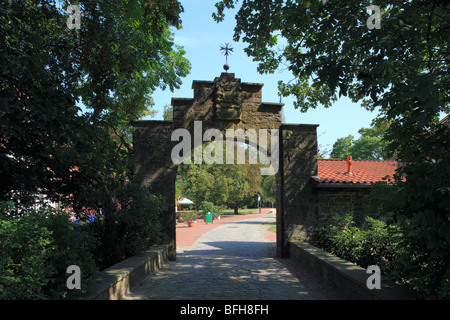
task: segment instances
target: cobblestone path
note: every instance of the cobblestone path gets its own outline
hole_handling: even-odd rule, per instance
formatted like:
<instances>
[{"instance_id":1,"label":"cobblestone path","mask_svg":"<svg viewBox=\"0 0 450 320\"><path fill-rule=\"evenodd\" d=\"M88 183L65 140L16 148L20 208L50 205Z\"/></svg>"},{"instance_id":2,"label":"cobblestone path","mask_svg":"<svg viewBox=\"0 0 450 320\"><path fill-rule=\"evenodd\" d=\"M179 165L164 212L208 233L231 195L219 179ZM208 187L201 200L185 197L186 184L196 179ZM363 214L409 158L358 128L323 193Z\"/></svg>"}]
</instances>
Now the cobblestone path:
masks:
<instances>
[{"instance_id":1,"label":"cobblestone path","mask_svg":"<svg viewBox=\"0 0 450 320\"><path fill-rule=\"evenodd\" d=\"M275 259L275 243L263 235L267 229L267 222L274 221L275 215L269 214L256 218L251 218L225 224L215 228L204 234L191 246L177 247L177 261L172 261L161 269L147 277L132 289L127 299L174 300L214 300L218 299L229 300L295 300L318 299L339 299L338 295L320 284L314 277L290 263L289 259Z\"/></svg>"}]
</instances>

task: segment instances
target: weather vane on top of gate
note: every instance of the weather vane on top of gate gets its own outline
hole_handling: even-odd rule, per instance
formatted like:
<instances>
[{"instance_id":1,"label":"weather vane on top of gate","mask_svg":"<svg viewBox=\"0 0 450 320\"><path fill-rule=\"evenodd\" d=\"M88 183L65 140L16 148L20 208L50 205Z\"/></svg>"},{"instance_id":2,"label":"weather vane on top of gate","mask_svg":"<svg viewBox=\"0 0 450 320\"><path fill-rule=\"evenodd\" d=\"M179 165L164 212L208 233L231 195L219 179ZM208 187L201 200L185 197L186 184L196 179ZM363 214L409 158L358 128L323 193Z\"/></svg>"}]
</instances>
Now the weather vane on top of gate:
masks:
<instances>
[{"instance_id":1,"label":"weather vane on top of gate","mask_svg":"<svg viewBox=\"0 0 450 320\"><path fill-rule=\"evenodd\" d=\"M227 58L233 50L233 49L229 43L225 43L225 44L220 46L220 50L225 52L222 53L225 55L226 59L226 63L223 67L226 72L229 68L230 68L227 62Z\"/></svg>"}]
</instances>

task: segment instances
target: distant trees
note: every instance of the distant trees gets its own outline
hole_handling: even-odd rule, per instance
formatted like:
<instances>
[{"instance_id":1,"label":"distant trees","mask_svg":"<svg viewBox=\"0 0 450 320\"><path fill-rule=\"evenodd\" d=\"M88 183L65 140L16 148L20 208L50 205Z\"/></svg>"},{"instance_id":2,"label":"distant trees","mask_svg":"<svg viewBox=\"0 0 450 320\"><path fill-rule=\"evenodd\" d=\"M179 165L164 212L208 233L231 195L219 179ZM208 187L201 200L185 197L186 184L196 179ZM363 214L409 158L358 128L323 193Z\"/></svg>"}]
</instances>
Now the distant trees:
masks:
<instances>
[{"instance_id":1,"label":"distant trees","mask_svg":"<svg viewBox=\"0 0 450 320\"><path fill-rule=\"evenodd\" d=\"M260 193L263 201L266 202L270 202L275 203L276 201L276 176L274 175L267 175L262 177L262 179L260 189Z\"/></svg>"},{"instance_id":2,"label":"distant trees","mask_svg":"<svg viewBox=\"0 0 450 320\"><path fill-rule=\"evenodd\" d=\"M389 142L384 139L385 130L379 127L362 128L357 132L362 136L356 140L353 135L337 139L333 146L332 150L330 154L330 158L335 159L347 159L348 156L352 156L353 160L385 160L392 158L393 154L389 151L388 146Z\"/></svg>"},{"instance_id":3,"label":"distant trees","mask_svg":"<svg viewBox=\"0 0 450 320\"><path fill-rule=\"evenodd\" d=\"M170 105L167 104L163 106L163 118L165 121L169 121L173 120L173 107Z\"/></svg>"},{"instance_id":4,"label":"distant trees","mask_svg":"<svg viewBox=\"0 0 450 320\"><path fill-rule=\"evenodd\" d=\"M245 164L180 164L177 177L177 188L181 187L182 194L198 204L204 201L208 201L218 205L224 205L233 208L237 214L239 207L246 205L252 205L256 203L258 192L266 201L276 201L273 197L275 184L270 184L271 178L263 178L260 173L261 168L259 164L249 164L247 160ZM248 148L245 148L246 160L250 153ZM237 149L243 146L236 146ZM266 177L276 177L273 175ZM264 180L268 180L263 184Z\"/></svg>"}]
</instances>

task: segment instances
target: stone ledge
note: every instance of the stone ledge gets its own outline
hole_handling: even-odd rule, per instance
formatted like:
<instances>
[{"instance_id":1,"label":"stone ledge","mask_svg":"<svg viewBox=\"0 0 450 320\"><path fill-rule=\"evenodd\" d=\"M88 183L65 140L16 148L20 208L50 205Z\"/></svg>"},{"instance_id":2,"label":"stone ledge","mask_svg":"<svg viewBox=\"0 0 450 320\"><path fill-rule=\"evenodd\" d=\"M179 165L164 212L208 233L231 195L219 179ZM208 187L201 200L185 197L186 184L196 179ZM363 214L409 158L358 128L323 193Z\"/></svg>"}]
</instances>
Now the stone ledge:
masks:
<instances>
[{"instance_id":1,"label":"stone ledge","mask_svg":"<svg viewBox=\"0 0 450 320\"><path fill-rule=\"evenodd\" d=\"M289 242L290 258L294 262L307 268L318 276L322 281L335 287L342 292L344 299L373 300L413 300L414 296L411 291L398 285L393 282L383 278L383 274L381 272L381 289L368 289L366 283L367 280L370 275L366 273L366 270L354 264L304 242Z\"/></svg>"},{"instance_id":2,"label":"stone ledge","mask_svg":"<svg viewBox=\"0 0 450 320\"><path fill-rule=\"evenodd\" d=\"M135 285L147 275L161 268L164 264L168 263L168 245L160 245L158 246L153 246L140 255L129 258L106 269L100 273L94 284L90 294L82 297L83 300L119 300L129 292L131 287Z\"/></svg>"}]
</instances>

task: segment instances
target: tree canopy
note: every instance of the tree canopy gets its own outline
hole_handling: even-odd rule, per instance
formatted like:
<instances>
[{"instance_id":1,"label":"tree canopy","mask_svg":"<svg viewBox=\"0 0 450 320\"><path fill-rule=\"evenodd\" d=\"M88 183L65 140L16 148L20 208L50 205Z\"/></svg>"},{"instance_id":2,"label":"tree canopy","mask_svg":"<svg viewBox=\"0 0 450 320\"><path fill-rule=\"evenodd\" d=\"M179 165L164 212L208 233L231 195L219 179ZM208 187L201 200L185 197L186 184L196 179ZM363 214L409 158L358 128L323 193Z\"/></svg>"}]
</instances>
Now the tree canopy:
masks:
<instances>
[{"instance_id":1,"label":"tree canopy","mask_svg":"<svg viewBox=\"0 0 450 320\"><path fill-rule=\"evenodd\" d=\"M236 213L239 207L246 205L251 205L255 203L258 193L262 191L262 184L263 179L260 173L261 168L259 164L249 164L247 160L246 164L208 164L204 163L200 164L180 164L177 177L177 188L181 187L183 195L194 201L196 204L200 204L204 201L215 203L213 204L234 208ZM274 184L267 183L264 187L266 191L263 196L269 202L271 187L275 188ZM245 156L248 160L249 153L249 149L245 147ZM243 147L236 145L235 149ZM234 152L235 158L238 152ZM224 148L224 154L226 153L225 146ZM205 148L207 144L201 147Z\"/></svg>"},{"instance_id":2,"label":"tree canopy","mask_svg":"<svg viewBox=\"0 0 450 320\"><path fill-rule=\"evenodd\" d=\"M85 1L78 3L81 13L80 29L68 29L67 24L70 15L65 11L69 3L65 1L39 0L35 1L1 0L0 11L0 59L1 63L0 80L0 149L1 198L9 198L13 192L16 198L21 194L38 192L73 202L78 197L83 206L87 206L95 191L130 178L130 163L129 155L131 150L129 126L130 121L151 113L152 100L151 95L157 87L172 89L180 87L182 77L188 74L190 66L184 55L184 50L174 44L170 27L181 27L180 16L183 8L176 0L146 1Z\"/></svg>"},{"instance_id":3,"label":"tree canopy","mask_svg":"<svg viewBox=\"0 0 450 320\"><path fill-rule=\"evenodd\" d=\"M407 159L417 158L419 138L426 131L437 128L440 114L450 112L448 87L450 82L449 62L449 31L450 17L449 2L436 0L384 1L339 0L331 1L311 0L297 1L285 0L259 2L253 1L243 1L236 15L235 41L241 40L247 44L246 53L259 63L258 69L259 73L272 73L282 66L292 72L292 81L279 82L279 91L284 96L292 95L296 98L295 107L303 111L322 105L328 107L341 96L347 96L354 102L361 102L364 107L370 110L378 110L378 117L391 121L387 134L394 143L390 146L398 151L399 158ZM224 0L216 2L217 12L212 15L217 22L223 20L226 9L235 7L239 0ZM369 5L377 5L381 11L380 29L370 29L367 22L372 14L367 12Z\"/></svg>"},{"instance_id":4,"label":"tree canopy","mask_svg":"<svg viewBox=\"0 0 450 320\"><path fill-rule=\"evenodd\" d=\"M393 154L387 151L388 147L388 142L384 138L385 129L374 127L362 128L357 132L361 135L357 140L353 135L337 139L333 146L330 156L333 159L347 159L348 156L352 156L353 160L387 160L393 157Z\"/></svg>"}]
</instances>

